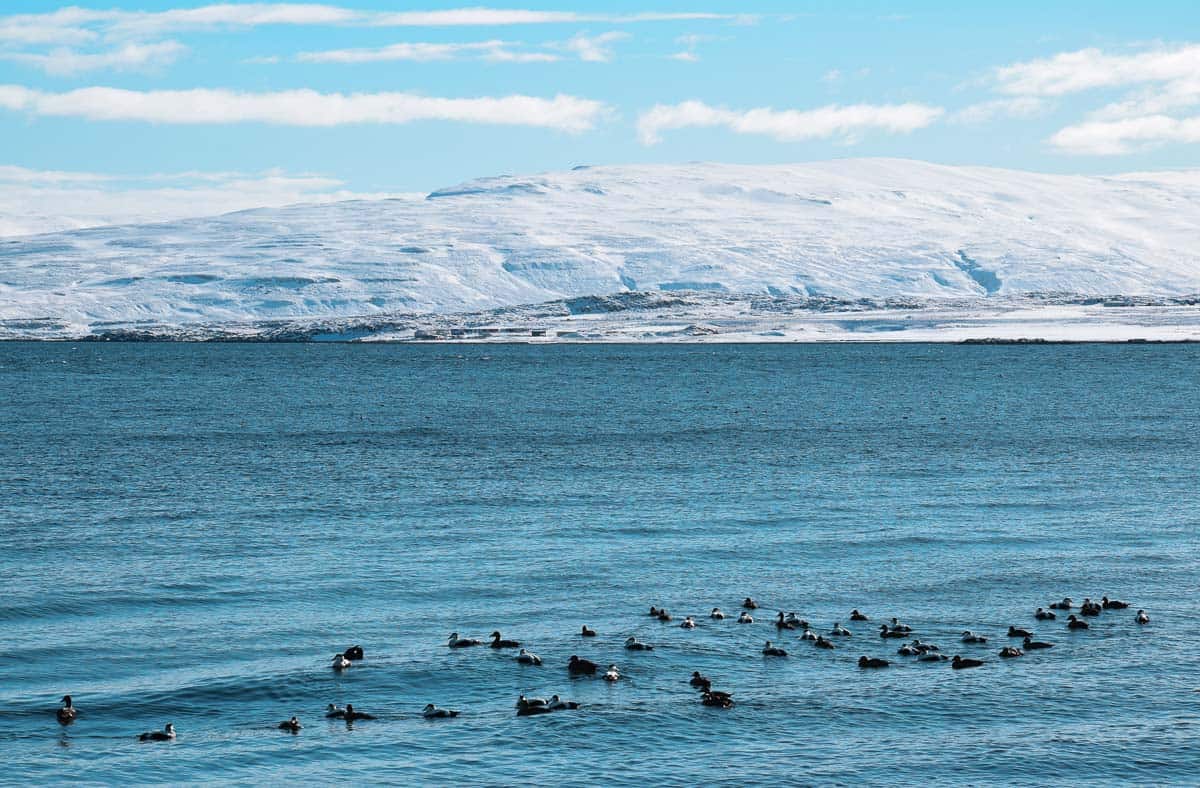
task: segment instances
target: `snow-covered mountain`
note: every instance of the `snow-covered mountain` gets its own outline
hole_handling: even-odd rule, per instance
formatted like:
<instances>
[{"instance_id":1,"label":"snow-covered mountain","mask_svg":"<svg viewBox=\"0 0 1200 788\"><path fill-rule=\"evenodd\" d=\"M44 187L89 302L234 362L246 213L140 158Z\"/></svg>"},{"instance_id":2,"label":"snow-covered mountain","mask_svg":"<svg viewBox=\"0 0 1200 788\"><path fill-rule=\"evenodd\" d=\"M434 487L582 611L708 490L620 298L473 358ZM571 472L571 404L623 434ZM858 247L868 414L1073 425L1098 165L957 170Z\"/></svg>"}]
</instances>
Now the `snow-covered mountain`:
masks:
<instances>
[{"instance_id":1,"label":"snow-covered mountain","mask_svg":"<svg viewBox=\"0 0 1200 788\"><path fill-rule=\"evenodd\" d=\"M81 230L0 241L0 336L40 326L42 334L77 335L110 326L221 324L265 320L462 312L629 291L690 291L794 298L976 300L982 303L1033 294L1186 296L1200 292L1200 172L1098 177L1046 175L986 168L941 166L906 160L842 160L787 166L684 165L581 168L533 176L487 178L432 192L426 199L360 201L244 211L211 218Z\"/></svg>"}]
</instances>

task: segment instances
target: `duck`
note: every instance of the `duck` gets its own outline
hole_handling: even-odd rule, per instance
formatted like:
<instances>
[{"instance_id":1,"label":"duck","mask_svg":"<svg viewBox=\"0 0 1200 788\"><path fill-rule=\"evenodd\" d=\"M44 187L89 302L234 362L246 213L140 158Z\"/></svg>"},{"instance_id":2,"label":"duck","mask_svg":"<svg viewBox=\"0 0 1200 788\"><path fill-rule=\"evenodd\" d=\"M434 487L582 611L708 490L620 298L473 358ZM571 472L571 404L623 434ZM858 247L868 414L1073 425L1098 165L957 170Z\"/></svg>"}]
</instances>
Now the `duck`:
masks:
<instances>
[{"instance_id":1,"label":"duck","mask_svg":"<svg viewBox=\"0 0 1200 788\"><path fill-rule=\"evenodd\" d=\"M799 639L813 641L817 640L817 635L809 629L805 629Z\"/></svg>"},{"instance_id":2,"label":"duck","mask_svg":"<svg viewBox=\"0 0 1200 788\"><path fill-rule=\"evenodd\" d=\"M593 662L587 659L583 659L573 654L569 659L567 667L570 675L593 675L597 672L598 666Z\"/></svg>"},{"instance_id":3,"label":"duck","mask_svg":"<svg viewBox=\"0 0 1200 788\"><path fill-rule=\"evenodd\" d=\"M1019 648L1011 646L1006 646L1000 650L999 655L1002 658L1014 658L1023 656L1024 652Z\"/></svg>"},{"instance_id":4,"label":"duck","mask_svg":"<svg viewBox=\"0 0 1200 788\"><path fill-rule=\"evenodd\" d=\"M792 630L796 626L791 622L785 620L785 614L781 611L780 611L774 624L776 628L781 630L784 629Z\"/></svg>"},{"instance_id":5,"label":"duck","mask_svg":"<svg viewBox=\"0 0 1200 788\"><path fill-rule=\"evenodd\" d=\"M1136 622L1143 625L1150 623L1150 618L1147 613L1143 609L1138 609L1136 616Z\"/></svg>"},{"instance_id":6,"label":"duck","mask_svg":"<svg viewBox=\"0 0 1200 788\"><path fill-rule=\"evenodd\" d=\"M1027 630L1014 627L1010 625L1007 632L1008 637L1012 637L1031 638L1033 634Z\"/></svg>"},{"instance_id":7,"label":"duck","mask_svg":"<svg viewBox=\"0 0 1200 788\"><path fill-rule=\"evenodd\" d=\"M792 624L793 628L807 628L810 626L808 621L800 618L793 612L788 612L786 619L788 623Z\"/></svg>"},{"instance_id":8,"label":"duck","mask_svg":"<svg viewBox=\"0 0 1200 788\"><path fill-rule=\"evenodd\" d=\"M861 622L865 621L869 621L869 618L865 615L861 613L858 609L853 609L851 612L849 617L851 621Z\"/></svg>"},{"instance_id":9,"label":"duck","mask_svg":"<svg viewBox=\"0 0 1200 788\"><path fill-rule=\"evenodd\" d=\"M927 643L915 638L911 645L921 653L925 653L931 651L940 651L940 648L936 644Z\"/></svg>"},{"instance_id":10,"label":"duck","mask_svg":"<svg viewBox=\"0 0 1200 788\"><path fill-rule=\"evenodd\" d=\"M1109 599L1107 596L1103 596L1101 602L1103 609L1125 609L1129 607L1128 603L1122 601Z\"/></svg>"},{"instance_id":11,"label":"duck","mask_svg":"<svg viewBox=\"0 0 1200 788\"><path fill-rule=\"evenodd\" d=\"M706 691L702 694L701 701L702 705L709 707L721 708L726 709L731 708L734 704L732 697L727 693L715 691Z\"/></svg>"},{"instance_id":12,"label":"duck","mask_svg":"<svg viewBox=\"0 0 1200 788\"><path fill-rule=\"evenodd\" d=\"M918 662L936 662L945 661L949 659L946 655L930 652L924 652L918 658Z\"/></svg>"},{"instance_id":13,"label":"duck","mask_svg":"<svg viewBox=\"0 0 1200 788\"><path fill-rule=\"evenodd\" d=\"M332 668L337 671L340 671L351 667L353 663L343 654L337 654L333 657L332 664Z\"/></svg>"},{"instance_id":14,"label":"duck","mask_svg":"<svg viewBox=\"0 0 1200 788\"><path fill-rule=\"evenodd\" d=\"M761 652L764 656L783 657L787 657L787 652L783 649L773 646L771 641L767 640Z\"/></svg>"},{"instance_id":15,"label":"duck","mask_svg":"<svg viewBox=\"0 0 1200 788\"><path fill-rule=\"evenodd\" d=\"M711 688L711 681L706 677L697 671L693 671L691 678L689 683L692 687L707 691Z\"/></svg>"},{"instance_id":16,"label":"duck","mask_svg":"<svg viewBox=\"0 0 1200 788\"><path fill-rule=\"evenodd\" d=\"M539 666L543 663L540 657L527 651L525 648L521 648L519 653L515 659L519 663L524 665Z\"/></svg>"},{"instance_id":17,"label":"duck","mask_svg":"<svg viewBox=\"0 0 1200 788\"><path fill-rule=\"evenodd\" d=\"M595 637L597 634L596 630L590 629L587 625L583 625L579 636L586 637Z\"/></svg>"},{"instance_id":18,"label":"duck","mask_svg":"<svg viewBox=\"0 0 1200 788\"><path fill-rule=\"evenodd\" d=\"M613 682L618 681L621 677L619 670L615 664L610 664L602 677L605 681Z\"/></svg>"},{"instance_id":19,"label":"duck","mask_svg":"<svg viewBox=\"0 0 1200 788\"><path fill-rule=\"evenodd\" d=\"M660 609L652 605L650 607L648 615L651 617L657 617L661 613Z\"/></svg>"},{"instance_id":20,"label":"duck","mask_svg":"<svg viewBox=\"0 0 1200 788\"><path fill-rule=\"evenodd\" d=\"M343 653L346 659L353 661L364 660L364 649L359 645L355 645L346 649Z\"/></svg>"},{"instance_id":21,"label":"duck","mask_svg":"<svg viewBox=\"0 0 1200 788\"><path fill-rule=\"evenodd\" d=\"M543 698L528 698L523 694L521 694L516 703L516 708L520 709L530 707L543 707L547 705L547 700Z\"/></svg>"},{"instance_id":22,"label":"duck","mask_svg":"<svg viewBox=\"0 0 1200 788\"><path fill-rule=\"evenodd\" d=\"M1068 622L1067 626L1069 630L1084 630L1089 628L1088 623L1081 620L1072 614L1068 618Z\"/></svg>"},{"instance_id":23,"label":"duck","mask_svg":"<svg viewBox=\"0 0 1200 788\"><path fill-rule=\"evenodd\" d=\"M690 616L687 616L682 623L681 621L680 627L686 629L694 629L696 626L694 619Z\"/></svg>"},{"instance_id":24,"label":"duck","mask_svg":"<svg viewBox=\"0 0 1200 788\"><path fill-rule=\"evenodd\" d=\"M376 719L374 715L366 713L355 711L352 705L348 703L345 708L343 718L348 722L352 722L356 720L371 720Z\"/></svg>"},{"instance_id":25,"label":"duck","mask_svg":"<svg viewBox=\"0 0 1200 788\"><path fill-rule=\"evenodd\" d=\"M177 737L173 723L167 723L162 731L151 731L140 734L139 741L172 741Z\"/></svg>"},{"instance_id":26,"label":"duck","mask_svg":"<svg viewBox=\"0 0 1200 788\"><path fill-rule=\"evenodd\" d=\"M961 642L966 643L976 643L980 644L985 643L989 640L986 636L978 635L969 630L967 630L962 633Z\"/></svg>"},{"instance_id":27,"label":"duck","mask_svg":"<svg viewBox=\"0 0 1200 788\"><path fill-rule=\"evenodd\" d=\"M635 636L631 636L625 640L625 649L637 651L646 651L653 650L653 646L640 641Z\"/></svg>"},{"instance_id":28,"label":"duck","mask_svg":"<svg viewBox=\"0 0 1200 788\"><path fill-rule=\"evenodd\" d=\"M440 719L453 718L459 716L459 711L439 708L432 703L428 703L424 708L422 714L423 718L428 719Z\"/></svg>"},{"instance_id":29,"label":"duck","mask_svg":"<svg viewBox=\"0 0 1200 788\"><path fill-rule=\"evenodd\" d=\"M754 623L754 619L750 614L746 612L742 612L737 619L737 623L742 624L750 624Z\"/></svg>"},{"instance_id":30,"label":"duck","mask_svg":"<svg viewBox=\"0 0 1200 788\"><path fill-rule=\"evenodd\" d=\"M657 617L658 621L665 623L671 621L672 617L666 609L660 609Z\"/></svg>"},{"instance_id":31,"label":"duck","mask_svg":"<svg viewBox=\"0 0 1200 788\"><path fill-rule=\"evenodd\" d=\"M282 730L286 730L296 734L303 727L296 716L292 716L290 719L279 723L277 727Z\"/></svg>"},{"instance_id":32,"label":"duck","mask_svg":"<svg viewBox=\"0 0 1200 788\"><path fill-rule=\"evenodd\" d=\"M814 643L814 647L832 650L836 649L835 644L831 641L826 639L822 636L818 636Z\"/></svg>"},{"instance_id":33,"label":"duck","mask_svg":"<svg viewBox=\"0 0 1200 788\"><path fill-rule=\"evenodd\" d=\"M468 638L460 638L458 632L452 632L448 639L448 647L453 648L460 648L476 646L481 644L480 640Z\"/></svg>"},{"instance_id":34,"label":"duck","mask_svg":"<svg viewBox=\"0 0 1200 788\"><path fill-rule=\"evenodd\" d=\"M490 636L492 640L489 644L489 647L494 649L509 648L515 648L521 645L519 641L509 640L502 639L500 631L494 631Z\"/></svg>"},{"instance_id":35,"label":"duck","mask_svg":"<svg viewBox=\"0 0 1200 788\"><path fill-rule=\"evenodd\" d=\"M338 706L332 703L327 705L326 718L337 718L339 719L344 718L345 710Z\"/></svg>"},{"instance_id":36,"label":"duck","mask_svg":"<svg viewBox=\"0 0 1200 788\"><path fill-rule=\"evenodd\" d=\"M1049 604L1048 608L1055 610L1071 610L1073 607L1073 600L1068 597L1064 597L1061 601Z\"/></svg>"},{"instance_id":37,"label":"duck","mask_svg":"<svg viewBox=\"0 0 1200 788\"><path fill-rule=\"evenodd\" d=\"M899 622L897 618L893 617L890 629L894 631L905 633L911 633L913 629L909 626Z\"/></svg>"},{"instance_id":38,"label":"duck","mask_svg":"<svg viewBox=\"0 0 1200 788\"><path fill-rule=\"evenodd\" d=\"M887 660L879 658L869 658L865 655L859 657L858 664L859 668L887 668L891 663Z\"/></svg>"},{"instance_id":39,"label":"duck","mask_svg":"<svg viewBox=\"0 0 1200 788\"><path fill-rule=\"evenodd\" d=\"M1046 642L1033 641L1029 636L1023 639L1023 647L1026 651L1052 648L1054 644Z\"/></svg>"},{"instance_id":40,"label":"duck","mask_svg":"<svg viewBox=\"0 0 1200 788\"><path fill-rule=\"evenodd\" d=\"M1052 612L1039 607L1036 611L1034 615L1037 620L1056 620L1056 614Z\"/></svg>"},{"instance_id":41,"label":"duck","mask_svg":"<svg viewBox=\"0 0 1200 788\"><path fill-rule=\"evenodd\" d=\"M77 711L73 706L72 697L69 695L64 695L61 701L63 705L56 712L57 721L64 726L72 724L77 718Z\"/></svg>"},{"instance_id":42,"label":"duck","mask_svg":"<svg viewBox=\"0 0 1200 788\"><path fill-rule=\"evenodd\" d=\"M915 656L921 654L921 650L910 644L904 644L897 651L897 655L908 656Z\"/></svg>"},{"instance_id":43,"label":"duck","mask_svg":"<svg viewBox=\"0 0 1200 788\"><path fill-rule=\"evenodd\" d=\"M714 607L711 612L709 618L716 620L724 620L726 617L724 613L718 608Z\"/></svg>"},{"instance_id":44,"label":"duck","mask_svg":"<svg viewBox=\"0 0 1200 788\"><path fill-rule=\"evenodd\" d=\"M564 701L556 694L549 699L546 707L552 711L563 710L571 710L579 708L579 703L572 701Z\"/></svg>"},{"instance_id":45,"label":"duck","mask_svg":"<svg viewBox=\"0 0 1200 788\"><path fill-rule=\"evenodd\" d=\"M835 622L830 633L831 636L849 637L853 634L849 630L841 626L839 622Z\"/></svg>"},{"instance_id":46,"label":"duck","mask_svg":"<svg viewBox=\"0 0 1200 788\"><path fill-rule=\"evenodd\" d=\"M750 597L746 597L743 602L742 605L743 608L749 610L753 610L758 608L758 604Z\"/></svg>"},{"instance_id":47,"label":"duck","mask_svg":"<svg viewBox=\"0 0 1200 788\"><path fill-rule=\"evenodd\" d=\"M1102 610L1102 608L1099 603L1094 602L1087 598L1086 597L1080 607L1080 613L1084 616L1099 616Z\"/></svg>"},{"instance_id":48,"label":"duck","mask_svg":"<svg viewBox=\"0 0 1200 788\"><path fill-rule=\"evenodd\" d=\"M955 655L952 660L952 668L957 670L982 666L984 662L978 659L964 658L958 655Z\"/></svg>"},{"instance_id":49,"label":"duck","mask_svg":"<svg viewBox=\"0 0 1200 788\"><path fill-rule=\"evenodd\" d=\"M544 705L537 705L519 706L516 711L517 716L529 716L550 713L553 711L548 705L542 704Z\"/></svg>"},{"instance_id":50,"label":"duck","mask_svg":"<svg viewBox=\"0 0 1200 788\"><path fill-rule=\"evenodd\" d=\"M880 624L880 629L879 636L882 638L904 638L908 635L904 631L889 629L888 624Z\"/></svg>"}]
</instances>

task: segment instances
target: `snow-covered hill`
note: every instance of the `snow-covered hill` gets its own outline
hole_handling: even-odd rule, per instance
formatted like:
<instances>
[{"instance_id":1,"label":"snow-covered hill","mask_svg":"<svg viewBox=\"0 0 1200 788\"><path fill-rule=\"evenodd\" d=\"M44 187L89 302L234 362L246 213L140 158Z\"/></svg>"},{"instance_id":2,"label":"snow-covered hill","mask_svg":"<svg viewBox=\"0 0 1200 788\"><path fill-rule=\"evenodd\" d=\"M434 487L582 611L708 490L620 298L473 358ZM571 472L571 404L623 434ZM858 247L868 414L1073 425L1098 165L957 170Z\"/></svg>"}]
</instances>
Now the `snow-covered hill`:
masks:
<instances>
[{"instance_id":1,"label":"snow-covered hill","mask_svg":"<svg viewBox=\"0 0 1200 788\"><path fill-rule=\"evenodd\" d=\"M1200 172L1100 177L1059 176L898 160L844 160L788 166L680 165L583 168L534 176L488 178L433 192L425 199L362 201L246 211L205 219L90 229L0 241L0 334L77 335L112 326L221 324L265 320L462 312L629 291L689 291L796 298L958 300L998 301L1031 294L1183 296L1200 292Z\"/></svg>"}]
</instances>

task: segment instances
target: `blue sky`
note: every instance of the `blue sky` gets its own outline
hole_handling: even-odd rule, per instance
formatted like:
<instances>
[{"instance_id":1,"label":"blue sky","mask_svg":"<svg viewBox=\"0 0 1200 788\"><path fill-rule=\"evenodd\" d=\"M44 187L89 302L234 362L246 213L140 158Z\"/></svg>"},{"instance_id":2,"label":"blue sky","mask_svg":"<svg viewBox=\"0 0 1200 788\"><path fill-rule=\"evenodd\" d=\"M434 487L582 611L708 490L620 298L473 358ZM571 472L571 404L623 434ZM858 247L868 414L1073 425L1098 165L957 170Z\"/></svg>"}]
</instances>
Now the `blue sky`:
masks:
<instances>
[{"instance_id":1,"label":"blue sky","mask_svg":"<svg viewBox=\"0 0 1200 788\"><path fill-rule=\"evenodd\" d=\"M477 176L595 164L707 160L749 163L789 162L852 156L891 156L1057 172L1098 173L1197 166L1200 149L1200 48L1200 4L1192 2L694 2L521 3L484 5L480 2L249 4L109 0L88 6L71 11L57 3L5 2L0 20L0 191L58 176L55 188L68 188L67 176L94 175L106 188L199 189L271 178L286 191L359 194L423 191Z\"/></svg>"}]
</instances>

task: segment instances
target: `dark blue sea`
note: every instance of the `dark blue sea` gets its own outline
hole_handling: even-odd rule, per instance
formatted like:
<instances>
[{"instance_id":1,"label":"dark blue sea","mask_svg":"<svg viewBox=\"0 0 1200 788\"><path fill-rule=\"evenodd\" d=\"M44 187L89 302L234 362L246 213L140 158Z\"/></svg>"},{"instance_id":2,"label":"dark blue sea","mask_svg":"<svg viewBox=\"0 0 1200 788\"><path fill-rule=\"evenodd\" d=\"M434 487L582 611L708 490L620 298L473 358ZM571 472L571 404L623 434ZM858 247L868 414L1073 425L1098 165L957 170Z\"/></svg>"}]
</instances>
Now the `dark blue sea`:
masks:
<instances>
[{"instance_id":1,"label":"dark blue sea","mask_svg":"<svg viewBox=\"0 0 1200 788\"><path fill-rule=\"evenodd\" d=\"M1198 784L1200 768L1200 345L421 346L5 343L0 356L0 783L356 782L574 785L615 784ZM967 671L901 657L874 627L896 615L920 638L986 664ZM1032 618L1038 605L1106 595L1133 605L1092 618L1086 633ZM826 651L768 623L777 611L795 611L823 635L839 620L854 632ZM445 646L450 631L481 639L497 629L543 658L542 667L518 666L511 651ZM1001 661L1008 625L1028 628L1055 647ZM579 710L517 718L518 693L577 700ZM733 709L704 708L687 678L698 669L735 699ZM620 667L620 682L567 677L571 654ZM352 724L323 718L327 703L349 704L378 718ZM329 667L333 654L360 643L367 658L339 675ZM173 743L140 743L136 736L173 721L179 736ZM73 726L59 727L54 710L68 692L80 713ZM458 719L426 721L420 711L427 702L462 711ZM754 625L733 623L745 595L761 602ZM860 671L859 655L890 658L888 669ZM655 645L649 653L622 649L629 634ZM760 655L767 638L789 651L785 659ZM989 636L985 646L958 642L966 628ZM276 727L293 714L305 725L296 736ZM665 604L675 620L662 624L645 613ZM849 624L852 607L872 621Z\"/></svg>"}]
</instances>

